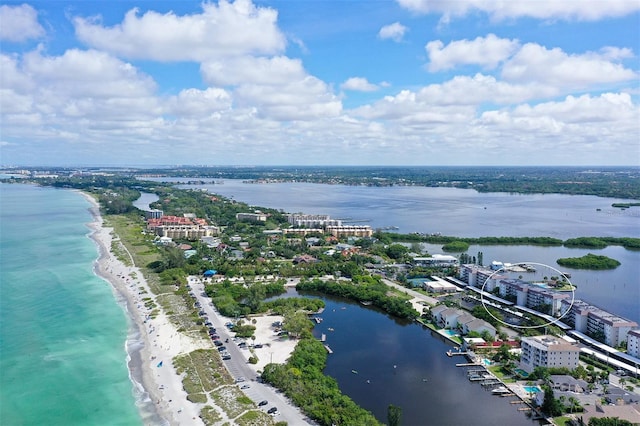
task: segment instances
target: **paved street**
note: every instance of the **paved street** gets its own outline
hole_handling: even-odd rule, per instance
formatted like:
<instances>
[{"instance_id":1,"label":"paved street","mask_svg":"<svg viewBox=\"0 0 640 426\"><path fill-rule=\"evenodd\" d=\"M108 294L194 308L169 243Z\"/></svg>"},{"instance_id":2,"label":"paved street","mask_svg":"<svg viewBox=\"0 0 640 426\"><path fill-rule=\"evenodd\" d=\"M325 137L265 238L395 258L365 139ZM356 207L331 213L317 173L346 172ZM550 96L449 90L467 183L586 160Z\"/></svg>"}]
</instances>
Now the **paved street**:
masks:
<instances>
[{"instance_id":1,"label":"paved street","mask_svg":"<svg viewBox=\"0 0 640 426\"><path fill-rule=\"evenodd\" d=\"M208 320L212 323L231 356L230 360L223 361L226 367L234 379L242 378L246 380L238 383L238 388L247 383L250 387L242 390L246 396L253 400L257 404L265 399L269 403L259 408L266 411L273 407L277 407L279 413L276 417L275 421L285 421L291 425L314 424L299 409L289 402L287 398L273 387L259 382L259 377L248 363L249 349L240 349L233 340L233 334L225 325L230 319L220 316L212 305L210 299L204 295L204 285L200 280L190 278L189 285L191 290L201 305L201 309L205 311Z\"/></svg>"}]
</instances>

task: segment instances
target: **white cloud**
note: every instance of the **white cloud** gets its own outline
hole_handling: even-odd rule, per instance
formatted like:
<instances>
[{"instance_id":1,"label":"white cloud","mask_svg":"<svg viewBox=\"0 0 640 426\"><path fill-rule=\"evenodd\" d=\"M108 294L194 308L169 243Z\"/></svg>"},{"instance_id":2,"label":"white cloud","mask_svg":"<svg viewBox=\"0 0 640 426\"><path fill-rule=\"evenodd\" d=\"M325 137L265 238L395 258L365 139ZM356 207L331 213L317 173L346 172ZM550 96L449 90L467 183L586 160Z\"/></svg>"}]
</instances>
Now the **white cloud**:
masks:
<instances>
[{"instance_id":1,"label":"white cloud","mask_svg":"<svg viewBox=\"0 0 640 426\"><path fill-rule=\"evenodd\" d=\"M348 79L343 83L341 85L341 89L346 90L358 91L365 92L370 92L378 90L378 86L374 84L369 82L366 78L360 77L353 77Z\"/></svg>"},{"instance_id":2,"label":"white cloud","mask_svg":"<svg viewBox=\"0 0 640 426\"><path fill-rule=\"evenodd\" d=\"M292 81L284 85L265 85L245 84L238 87L234 92L236 104L244 108L254 108L258 116L280 121L322 119L320 118L337 116L342 111L342 105L340 101L331 91L327 84L312 76L306 76L301 79Z\"/></svg>"},{"instance_id":3,"label":"white cloud","mask_svg":"<svg viewBox=\"0 0 640 426\"><path fill-rule=\"evenodd\" d=\"M614 83L630 81L637 78L637 73L620 65L607 60L606 55L600 56L589 53L582 55L569 55L558 48L548 49L535 43L527 43L517 53L504 64L501 74L505 80L519 83L536 82L563 88L567 90L578 88L584 88L605 83ZM619 56L625 50L618 50L614 52Z\"/></svg>"},{"instance_id":4,"label":"white cloud","mask_svg":"<svg viewBox=\"0 0 640 426\"><path fill-rule=\"evenodd\" d=\"M38 22L37 11L31 6L27 4L23 4L19 6L0 5L0 21L3 25L0 25L0 40L15 42L22 42L31 39L41 38L45 33L44 29Z\"/></svg>"},{"instance_id":5,"label":"white cloud","mask_svg":"<svg viewBox=\"0 0 640 426\"><path fill-rule=\"evenodd\" d=\"M217 61L206 62L201 65L201 71L206 82L210 84L225 86L228 85L251 84L267 84L284 85L293 80L299 80L305 77L306 73L300 60L296 59L292 59L284 56L278 56L269 58L245 56L239 56Z\"/></svg>"},{"instance_id":6,"label":"white cloud","mask_svg":"<svg viewBox=\"0 0 640 426\"><path fill-rule=\"evenodd\" d=\"M453 41L445 46L443 42L439 40L429 42L425 47L430 61L428 67L429 71L439 71L453 68L460 64L465 65L479 65L488 69L495 68L499 64L512 55L519 45L518 41L514 40L499 38L493 34L490 34L485 37L478 37L473 40L461 40Z\"/></svg>"},{"instance_id":7,"label":"white cloud","mask_svg":"<svg viewBox=\"0 0 640 426\"><path fill-rule=\"evenodd\" d=\"M384 26L379 30L378 37L383 40L390 39L396 42L402 41L404 35L408 30L408 28L398 22Z\"/></svg>"},{"instance_id":8,"label":"white cloud","mask_svg":"<svg viewBox=\"0 0 640 426\"><path fill-rule=\"evenodd\" d=\"M32 52L24 56L24 73L37 81L40 87L58 95L107 98L120 97L130 98L147 96L157 89L155 83L150 77L140 72L130 64L122 61L106 53L93 50L86 51L75 49L70 49L60 56L43 56L38 52Z\"/></svg>"},{"instance_id":9,"label":"white cloud","mask_svg":"<svg viewBox=\"0 0 640 426\"><path fill-rule=\"evenodd\" d=\"M167 102L169 112L175 115L193 117L200 117L231 110L232 104L232 98L230 93L225 90L217 88L207 88L206 90L190 89L183 90L176 96L171 96Z\"/></svg>"},{"instance_id":10,"label":"white cloud","mask_svg":"<svg viewBox=\"0 0 640 426\"><path fill-rule=\"evenodd\" d=\"M434 13L444 15L444 21L448 20L453 17L466 15L476 11L486 12L492 19L499 21L507 19L526 17L538 19L555 19L589 21L595 21L607 18L624 16L635 12L640 11L640 2L632 0L605 0L570 1L548 0L526 1L468 0L396 0L400 6L415 13L427 14Z\"/></svg>"},{"instance_id":11,"label":"white cloud","mask_svg":"<svg viewBox=\"0 0 640 426\"><path fill-rule=\"evenodd\" d=\"M192 61L201 62L231 55L256 54L275 54L283 51L286 45L286 39L276 25L277 12L271 8L257 7L249 0L237 0L232 3L222 0L217 3L202 3L202 14L178 16L173 13L160 14L151 10L138 17L138 9L129 10L121 24L108 28L101 26L99 18L90 19L79 17L74 19L77 37L83 42L93 47L130 58L164 61Z\"/></svg>"}]
</instances>

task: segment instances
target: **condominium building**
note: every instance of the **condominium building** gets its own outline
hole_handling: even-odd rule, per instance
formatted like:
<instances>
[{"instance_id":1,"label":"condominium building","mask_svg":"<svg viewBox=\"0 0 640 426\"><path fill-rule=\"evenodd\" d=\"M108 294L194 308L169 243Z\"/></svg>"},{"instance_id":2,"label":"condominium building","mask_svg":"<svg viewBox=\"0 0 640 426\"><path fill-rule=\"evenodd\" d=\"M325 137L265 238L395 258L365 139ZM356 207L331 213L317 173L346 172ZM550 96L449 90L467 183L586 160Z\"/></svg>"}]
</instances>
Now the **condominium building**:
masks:
<instances>
[{"instance_id":1,"label":"condominium building","mask_svg":"<svg viewBox=\"0 0 640 426\"><path fill-rule=\"evenodd\" d=\"M543 313L554 315L558 315L562 312L561 301L571 299L571 294L564 292L559 292L544 288L538 285L532 284L519 279L501 279L498 284L501 296L509 298L515 297L517 305L538 310L542 307L549 308L549 311Z\"/></svg>"},{"instance_id":2,"label":"condominium building","mask_svg":"<svg viewBox=\"0 0 640 426\"><path fill-rule=\"evenodd\" d=\"M319 228L290 228L286 229L282 229L282 234L287 234L300 235L304 236L308 234L324 234L324 230Z\"/></svg>"},{"instance_id":3,"label":"condominium building","mask_svg":"<svg viewBox=\"0 0 640 426\"><path fill-rule=\"evenodd\" d=\"M548 368L557 367L566 367L570 369L575 369L578 365L580 350L578 346L567 342L554 336L548 335L525 337L521 338L521 355L520 364L521 368L528 372L532 372L537 367L544 367Z\"/></svg>"},{"instance_id":4,"label":"condominium building","mask_svg":"<svg viewBox=\"0 0 640 426\"><path fill-rule=\"evenodd\" d=\"M358 225L349 225L335 226L326 226L325 231L338 238L343 237L349 236L364 237L371 237L373 234L373 229L368 225L356 226Z\"/></svg>"},{"instance_id":5,"label":"condominium building","mask_svg":"<svg viewBox=\"0 0 640 426\"><path fill-rule=\"evenodd\" d=\"M458 260L455 256L439 254L434 254L429 257L415 257L412 259L414 266L437 267L449 267L454 266L458 264Z\"/></svg>"},{"instance_id":6,"label":"condominium building","mask_svg":"<svg viewBox=\"0 0 640 426\"><path fill-rule=\"evenodd\" d=\"M257 212L255 213L237 213L236 215L236 219L239 220L258 222L266 222L267 218L267 215L263 213Z\"/></svg>"},{"instance_id":7,"label":"condominium building","mask_svg":"<svg viewBox=\"0 0 640 426\"><path fill-rule=\"evenodd\" d=\"M587 303L581 300L574 300L572 305L571 300L566 300L561 303L561 312L564 314L563 321L572 326L578 331L588 335L612 347L616 347L621 343L627 340L628 333L633 330L638 328L638 323L615 315Z\"/></svg>"},{"instance_id":8,"label":"condominium building","mask_svg":"<svg viewBox=\"0 0 640 426\"><path fill-rule=\"evenodd\" d=\"M211 236L217 234L218 228L212 226L208 226L206 220L201 218L193 218L182 216L161 216L157 218L152 218L147 220L147 229L152 232L161 237L167 237L173 239L180 239L197 240L204 236Z\"/></svg>"},{"instance_id":9,"label":"condominium building","mask_svg":"<svg viewBox=\"0 0 640 426\"><path fill-rule=\"evenodd\" d=\"M342 221L338 219L331 219L329 215L321 215L299 214L289 214L288 217L288 222L292 225L296 227L319 228L323 228L327 226L342 226Z\"/></svg>"},{"instance_id":10,"label":"condominium building","mask_svg":"<svg viewBox=\"0 0 640 426\"><path fill-rule=\"evenodd\" d=\"M627 354L636 358L640 358L640 329L633 329L627 333Z\"/></svg>"},{"instance_id":11,"label":"condominium building","mask_svg":"<svg viewBox=\"0 0 640 426\"><path fill-rule=\"evenodd\" d=\"M495 289L499 280L505 278L504 276L500 275L493 270L485 267L472 264L465 264L460 266L458 275L460 280L467 283L468 285L479 288L484 288L484 290L490 292Z\"/></svg>"}]
</instances>

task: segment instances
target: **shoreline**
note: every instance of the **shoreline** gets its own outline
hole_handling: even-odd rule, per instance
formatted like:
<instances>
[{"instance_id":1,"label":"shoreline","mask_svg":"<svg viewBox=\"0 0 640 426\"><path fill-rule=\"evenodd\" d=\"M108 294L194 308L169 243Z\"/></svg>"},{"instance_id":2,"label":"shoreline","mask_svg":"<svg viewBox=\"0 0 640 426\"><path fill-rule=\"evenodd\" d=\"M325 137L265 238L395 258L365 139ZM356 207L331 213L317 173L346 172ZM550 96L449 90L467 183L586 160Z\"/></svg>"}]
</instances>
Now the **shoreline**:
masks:
<instances>
[{"instance_id":1,"label":"shoreline","mask_svg":"<svg viewBox=\"0 0 640 426\"><path fill-rule=\"evenodd\" d=\"M108 282L112 289L117 302L123 309L128 321L128 329L125 344L127 366L132 387L132 393L143 425L203 425L199 415L200 407L186 399L187 394L183 389L181 376L177 374L172 364L173 357L202 348L208 348L204 341L199 342L179 333L160 307L154 318L150 317L151 309L147 308L142 299L149 296L155 303L156 297L150 290L144 277L137 267L124 265L111 251L112 235L112 228L105 227L97 201L90 195L78 190L91 204L90 211L93 220L87 225L90 230L89 237L98 247L98 257L93 264L93 272L99 277Z\"/></svg>"},{"instance_id":2,"label":"shoreline","mask_svg":"<svg viewBox=\"0 0 640 426\"><path fill-rule=\"evenodd\" d=\"M200 411L204 405L214 406L216 410L221 411L211 399L207 404L189 402L182 383L182 375L177 373L173 365L173 360L176 356L190 353L198 349L213 349L215 345L208 339L191 337L178 331L157 301L157 295L152 293L143 274L132 262L130 267L118 259L111 249L112 242L120 240L111 228L105 226L96 200L90 194L78 191L91 205L89 209L93 221L85 225L90 229L88 236L98 247L98 256L93 263L93 273L110 285L117 303L122 307L128 323L127 337L125 342L126 362L134 399L143 426L205 425L200 416ZM251 352L247 350L241 350L242 355L249 368L257 375L267 362L285 363L295 348L297 341L281 338L274 333L270 323L283 318L267 315L255 317L257 326L255 343L262 343L265 347L252 349L260 361L256 364L247 363ZM229 320L214 310L213 314L224 323ZM148 307L149 300L153 302L154 307ZM232 421L221 412L222 417ZM289 402L294 409L299 409Z\"/></svg>"}]
</instances>

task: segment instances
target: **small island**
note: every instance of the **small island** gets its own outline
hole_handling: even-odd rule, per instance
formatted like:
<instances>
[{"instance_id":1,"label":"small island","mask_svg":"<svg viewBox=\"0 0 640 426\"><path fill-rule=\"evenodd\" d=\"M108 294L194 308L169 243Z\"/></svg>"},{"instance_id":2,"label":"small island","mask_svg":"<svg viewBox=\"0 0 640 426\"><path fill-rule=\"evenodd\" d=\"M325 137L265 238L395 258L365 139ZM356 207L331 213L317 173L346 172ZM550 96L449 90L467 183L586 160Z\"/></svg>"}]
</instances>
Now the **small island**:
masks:
<instances>
[{"instance_id":1,"label":"small island","mask_svg":"<svg viewBox=\"0 0 640 426\"><path fill-rule=\"evenodd\" d=\"M446 252L466 252L469 248L469 243L462 241L458 240L454 240L454 241L449 242L442 246L442 250Z\"/></svg>"},{"instance_id":2,"label":"small island","mask_svg":"<svg viewBox=\"0 0 640 426\"><path fill-rule=\"evenodd\" d=\"M614 269L621 264L619 261L602 255L595 255L590 253L581 257L565 258L561 258L556 261L558 265L578 269L590 269L595 270Z\"/></svg>"}]
</instances>

